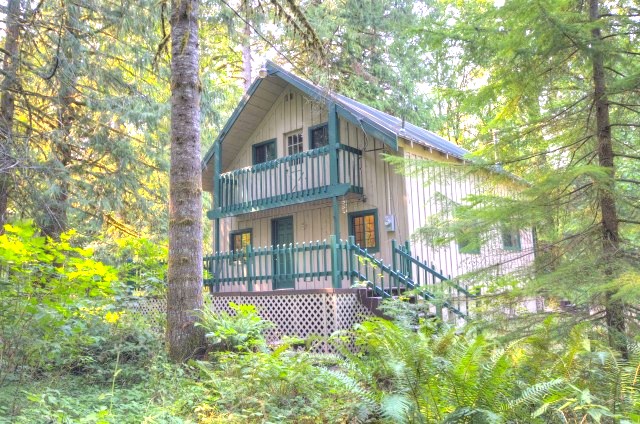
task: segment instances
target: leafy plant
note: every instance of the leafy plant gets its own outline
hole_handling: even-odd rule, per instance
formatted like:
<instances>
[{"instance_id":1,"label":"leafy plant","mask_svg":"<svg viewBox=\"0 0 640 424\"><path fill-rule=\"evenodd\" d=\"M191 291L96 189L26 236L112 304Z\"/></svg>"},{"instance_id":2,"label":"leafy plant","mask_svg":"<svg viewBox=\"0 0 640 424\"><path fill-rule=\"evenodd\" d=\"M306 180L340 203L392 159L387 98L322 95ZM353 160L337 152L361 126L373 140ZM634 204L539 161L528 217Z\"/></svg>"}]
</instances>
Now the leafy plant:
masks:
<instances>
[{"instance_id":1,"label":"leafy plant","mask_svg":"<svg viewBox=\"0 0 640 424\"><path fill-rule=\"evenodd\" d=\"M200 319L197 325L205 329L206 332L205 337L214 350L231 351L262 351L266 350L266 340L263 333L274 326L271 322L263 320L257 313L255 306L251 305L240 305L230 302L229 306L234 311L233 315L226 312L215 313L209 308L200 311Z\"/></svg>"}]
</instances>

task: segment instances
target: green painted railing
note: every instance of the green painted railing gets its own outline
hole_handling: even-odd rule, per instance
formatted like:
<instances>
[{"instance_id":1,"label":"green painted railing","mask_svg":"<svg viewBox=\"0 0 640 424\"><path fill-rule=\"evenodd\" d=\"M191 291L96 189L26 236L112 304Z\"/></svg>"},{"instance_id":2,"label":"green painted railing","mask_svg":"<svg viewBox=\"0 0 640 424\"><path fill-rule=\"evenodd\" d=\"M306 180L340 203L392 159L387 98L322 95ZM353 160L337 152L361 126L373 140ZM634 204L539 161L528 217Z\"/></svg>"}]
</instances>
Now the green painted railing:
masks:
<instances>
[{"instance_id":1,"label":"green painted railing","mask_svg":"<svg viewBox=\"0 0 640 424\"><path fill-rule=\"evenodd\" d=\"M361 164L362 152L354 147L337 144L337 177L338 185L331 185L330 146L326 146L225 173L220 175L219 189L220 203L219 209L213 212L215 216L225 216L297 203L344 194L349 191L362 193Z\"/></svg>"},{"instance_id":2,"label":"green painted railing","mask_svg":"<svg viewBox=\"0 0 640 424\"><path fill-rule=\"evenodd\" d=\"M295 288L295 281L320 281L335 288L342 287L344 281L349 279L350 285L363 282L372 291L373 295L385 298L400 296L410 289L434 305L436 315L442 317L442 307L456 315L466 319L470 301L475 296L464 288L456 284L442 274L410 254L409 245L399 246L392 242L392 264L386 264L356 244L352 236L347 240L336 240L335 236L331 236L330 240L280 246L271 246L256 248L249 246L243 251L218 253L204 257L205 281L211 292L228 291L254 291L256 284L264 284L260 290L278 289L277 282L290 281Z\"/></svg>"}]
</instances>

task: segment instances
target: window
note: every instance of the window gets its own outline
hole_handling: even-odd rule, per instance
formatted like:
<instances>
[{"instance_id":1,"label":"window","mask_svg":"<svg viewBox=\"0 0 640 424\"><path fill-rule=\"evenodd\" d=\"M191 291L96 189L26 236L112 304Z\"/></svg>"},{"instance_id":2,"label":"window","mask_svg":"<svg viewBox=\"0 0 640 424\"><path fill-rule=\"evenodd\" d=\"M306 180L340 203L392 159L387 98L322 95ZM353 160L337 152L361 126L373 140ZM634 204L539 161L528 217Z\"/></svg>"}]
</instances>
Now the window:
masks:
<instances>
[{"instance_id":1,"label":"window","mask_svg":"<svg viewBox=\"0 0 640 424\"><path fill-rule=\"evenodd\" d=\"M301 130L298 130L286 135L285 134L285 139L287 155L291 155L303 152L303 139Z\"/></svg>"},{"instance_id":2,"label":"window","mask_svg":"<svg viewBox=\"0 0 640 424\"><path fill-rule=\"evenodd\" d=\"M321 125L313 127L309 129L310 137L310 149L314 149L322 147L328 145L329 141L328 134L328 124L321 124Z\"/></svg>"},{"instance_id":3,"label":"window","mask_svg":"<svg viewBox=\"0 0 640 424\"><path fill-rule=\"evenodd\" d=\"M274 139L257 144L253 145L253 163L254 165L262 163L276 159L276 140Z\"/></svg>"},{"instance_id":4,"label":"window","mask_svg":"<svg viewBox=\"0 0 640 424\"><path fill-rule=\"evenodd\" d=\"M302 130L298 130L291 133L285 135L285 148L288 155L292 155L303 152L303 143ZM292 165L298 165L302 163L303 159L302 158L298 158L288 163Z\"/></svg>"},{"instance_id":5,"label":"window","mask_svg":"<svg viewBox=\"0 0 640 424\"><path fill-rule=\"evenodd\" d=\"M518 229L509 228L504 226L501 231L501 235L503 244L503 250L521 251L521 245L520 234Z\"/></svg>"},{"instance_id":6,"label":"window","mask_svg":"<svg viewBox=\"0 0 640 424\"><path fill-rule=\"evenodd\" d=\"M378 223L377 210L372 210L368 211L349 213L349 235L354 236L356 245L357 244L362 248L366 248L371 252L375 252L379 251Z\"/></svg>"},{"instance_id":7,"label":"window","mask_svg":"<svg viewBox=\"0 0 640 424\"><path fill-rule=\"evenodd\" d=\"M244 230L233 231L230 236L230 251L244 251L247 246L251 244L251 240L252 236L251 229L242 229Z\"/></svg>"},{"instance_id":8,"label":"window","mask_svg":"<svg viewBox=\"0 0 640 424\"><path fill-rule=\"evenodd\" d=\"M470 254L480 254L481 244L481 239L479 234L474 231L470 229L461 229L455 232L455 239L457 243L459 253Z\"/></svg>"}]
</instances>

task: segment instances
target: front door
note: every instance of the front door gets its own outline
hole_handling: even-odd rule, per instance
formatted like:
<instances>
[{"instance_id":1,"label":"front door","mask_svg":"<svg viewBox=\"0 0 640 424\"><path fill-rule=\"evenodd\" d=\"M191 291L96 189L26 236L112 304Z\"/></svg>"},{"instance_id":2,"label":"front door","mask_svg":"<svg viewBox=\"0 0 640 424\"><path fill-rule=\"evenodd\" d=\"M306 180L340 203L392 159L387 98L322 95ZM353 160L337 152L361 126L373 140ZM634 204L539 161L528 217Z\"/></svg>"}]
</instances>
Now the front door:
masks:
<instances>
[{"instance_id":1,"label":"front door","mask_svg":"<svg viewBox=\"0 0 640 424\"><path fill-rule=\"evenodd\" d=\"M288 249L293 240L293 217L288 217L272 219L272 244L274 249L273 262L273 289L290 289L294 288L293 269L294 268L293 255Z\"/></svg>"}]
</instances>

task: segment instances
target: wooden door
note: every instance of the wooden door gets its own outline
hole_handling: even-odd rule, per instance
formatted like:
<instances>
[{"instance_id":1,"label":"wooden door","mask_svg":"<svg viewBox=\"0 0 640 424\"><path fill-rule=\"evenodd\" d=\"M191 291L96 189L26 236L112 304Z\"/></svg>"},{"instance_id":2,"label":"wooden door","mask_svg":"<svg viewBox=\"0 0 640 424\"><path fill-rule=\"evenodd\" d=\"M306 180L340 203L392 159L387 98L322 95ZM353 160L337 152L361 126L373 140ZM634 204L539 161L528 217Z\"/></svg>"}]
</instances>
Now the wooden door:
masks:
<instances>
[{"instance_id":1,"label":"wooden door","mask_svg":"<svg viewBox=\"0 0 640 424\"><path fill-rule=\"evenodd\" d=\"M272 244L274 249L273 262L273 289L290 289L294 288L294 280L293 276L294 270L294 264L293 255L287 249L294 240L293 229L293 216L272 219Z\"/></svg>"}]
</instances>

